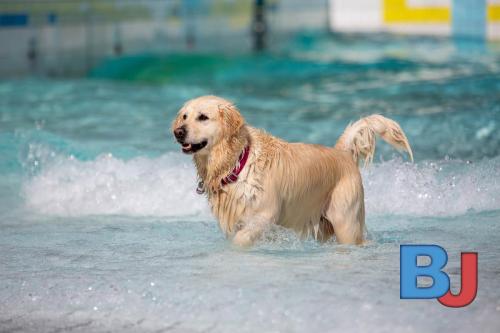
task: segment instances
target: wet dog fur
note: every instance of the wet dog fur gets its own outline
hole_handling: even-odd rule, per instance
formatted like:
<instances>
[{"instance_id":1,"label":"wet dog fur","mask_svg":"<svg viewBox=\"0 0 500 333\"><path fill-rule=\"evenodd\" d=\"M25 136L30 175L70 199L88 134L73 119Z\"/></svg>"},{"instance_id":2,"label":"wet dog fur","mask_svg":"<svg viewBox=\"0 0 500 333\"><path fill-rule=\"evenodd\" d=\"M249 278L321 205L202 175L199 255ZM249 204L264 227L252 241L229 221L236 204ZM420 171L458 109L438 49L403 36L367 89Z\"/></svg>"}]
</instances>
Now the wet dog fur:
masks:
<instances>
[{"instance_id":1,"label":"wet dog fur","mask_svg":"<svg viewBox=\"0 0 500 333\"><path fill-rule=\"evenodd\" d=\"M251 246L271 224L277 224L294 230L303 238L311 236L323 242L334 236L340 244L363 244L365 237L365 214L363 184L357 162L363 158L366 165L372 161L375 148L375 139L377 135L398 149L406 151L413 161L412 151L405 134L397 123L380 115L372 115L361 119L346 128L334 147L311 144L287 142L246 124L237 107L229 101L217 96L203 96L189 101L181 108L172 124L172 130L184 153L192 154L198 175L202 183L213 213L218 220L221 230L237 245L244 247ZM234 168L242 151L248 146L250 150L248 160L235 183L222 185L222 181Z\"/></svg>"}]
</instances>

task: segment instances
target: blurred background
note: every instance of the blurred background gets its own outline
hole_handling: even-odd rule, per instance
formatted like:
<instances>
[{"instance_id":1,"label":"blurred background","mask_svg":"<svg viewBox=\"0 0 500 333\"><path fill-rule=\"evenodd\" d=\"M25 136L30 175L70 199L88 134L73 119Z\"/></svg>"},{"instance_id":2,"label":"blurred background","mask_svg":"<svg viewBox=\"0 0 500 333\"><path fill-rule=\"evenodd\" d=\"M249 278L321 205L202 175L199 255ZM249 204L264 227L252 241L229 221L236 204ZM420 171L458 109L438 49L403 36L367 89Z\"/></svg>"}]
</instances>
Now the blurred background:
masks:
<instances>
[{"instance_id":1,"label":"blurred background","mask_svg":"<svg viewBox=\"0 0 500 333\"><path fill-rule=\"evenodd\" d=\"M243 54L253 49L278 49L291 34L304 30L337 33L374 33L389 32L399 34L442 36L469 39L494 41L500 39L500 0L312 0L307 2L298 0L240 0L39 0L3 0L0 4L0 76L13 76L34 73L52 76L85 75L107 58L127 55L168 53L187 51L195 53L212 52L227 54Z\"/></svg>"},{"instance_id":2,"label":"blurred background","mask_svg":"<svg viewBox=\"0 0 500 333\"><path fill-rule=\"evenodd\" d=\"M214 0L142 0L78 1L23 0L19 1L2 1L0 8L2 15L0 21L2 49L0 56L2 60L2 74L21 74L36 70L40 73L52 75L83 75L108 57L135 54L189 51L194 53L205 52L215 52L225 54L245 54L256 44L255 35L261 34L270 39L269 44L279 43L283 35L302 29L310 28L320 30L328 30L328 2L323 0L303 1L265 1L244 0L240 1ZM258 10L262 12L261 19L256 18Z\"/></svg>"},{"instance_id":3,"label":"blurred background","mask_svg":"<svg viewBox=\"0 0 500 333\"><path fill-rule=\"evenodd\" d=\"M261 331L308 332L445 332L500 332L500 0L57 0L0 0L0 331L47 332L257 332ZM236 103L248 123L284 139L332 146L350 122L376 112L398 121L410 140L416 163L412 163L379 140L374 165L362 170L369 244L362 247L341 246L332 241L322 245L277 227L270 229L254 248L244 251L232 247L219 230L204 197L196 194L197 177L190 157L182 154L170 131L170 124L180 107L189 99L208 94L220 95ZM467 308L452 311L433 300L399 300L399 244L441 244L450 254L447 268L454 292L460 289L460 251L479 251L479 290L476 300Z\"/></svg>"}]
</instances>

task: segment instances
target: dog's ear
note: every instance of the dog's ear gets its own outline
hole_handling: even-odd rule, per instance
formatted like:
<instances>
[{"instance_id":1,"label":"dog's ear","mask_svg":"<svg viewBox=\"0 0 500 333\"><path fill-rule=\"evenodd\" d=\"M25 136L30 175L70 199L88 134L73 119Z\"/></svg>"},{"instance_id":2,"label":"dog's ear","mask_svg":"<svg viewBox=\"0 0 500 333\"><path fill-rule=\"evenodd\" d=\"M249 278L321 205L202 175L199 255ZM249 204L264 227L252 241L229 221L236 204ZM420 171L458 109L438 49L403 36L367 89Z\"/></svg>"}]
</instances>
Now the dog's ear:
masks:
<instances>
[{"instance_id":1,"label":"dog's ear","mask_svg":"<svg viewBox=\"0 0 500 333\"><path fill-rule=\"evenodd\" d=\"M231 137L239 133L240 129L244 124L244 119L235 105L231 104L227 104L225 105L219 105L219 113L221 117L223 126L223 137Z\"/></svg>"}]
</instances>

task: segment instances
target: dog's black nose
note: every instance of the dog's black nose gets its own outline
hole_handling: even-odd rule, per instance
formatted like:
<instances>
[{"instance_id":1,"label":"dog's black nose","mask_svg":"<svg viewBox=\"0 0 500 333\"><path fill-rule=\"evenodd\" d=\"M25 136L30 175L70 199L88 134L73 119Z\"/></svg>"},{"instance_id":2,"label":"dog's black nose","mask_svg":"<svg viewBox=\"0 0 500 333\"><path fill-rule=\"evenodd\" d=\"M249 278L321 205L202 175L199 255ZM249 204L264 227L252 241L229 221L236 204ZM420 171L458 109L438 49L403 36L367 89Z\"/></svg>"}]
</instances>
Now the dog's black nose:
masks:
<instances>
[{"instance_id":1,"label":"dog's black nose","mask_svg":"<svg viewBox=\"0 0 500 333\"><path fill-rule=\"evenodd\" d=\"M184 139L186 135L186 130L184 126L180 126L182 127L179 127L174 130L174 134L177 140L180 141Z\"/></svg>"}]
</instances>

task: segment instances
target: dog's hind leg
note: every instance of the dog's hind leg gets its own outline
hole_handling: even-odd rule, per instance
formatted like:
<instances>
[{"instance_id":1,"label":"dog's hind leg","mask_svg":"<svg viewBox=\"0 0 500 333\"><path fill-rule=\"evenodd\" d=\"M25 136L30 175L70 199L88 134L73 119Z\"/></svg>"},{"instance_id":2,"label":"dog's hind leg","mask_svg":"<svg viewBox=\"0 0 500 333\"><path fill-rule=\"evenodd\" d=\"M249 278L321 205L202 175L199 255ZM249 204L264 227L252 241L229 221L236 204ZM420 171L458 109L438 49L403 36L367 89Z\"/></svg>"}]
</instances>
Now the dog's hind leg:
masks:
<instances>
[{"instance_id":1,"label":"dog's hind leg","mask_svg":"<svg viewBox=\"0 0 500 333\"><path fill-rule=\"evenodd\" d=\"M331 195L330 201L326 209L325 214L326 218L331 222L337 241L342 244L362 244L364 240L365 222L364 197L363 192L363 188L360 181L341 181L335 188Z\"/></svg>"}]
</instances>

